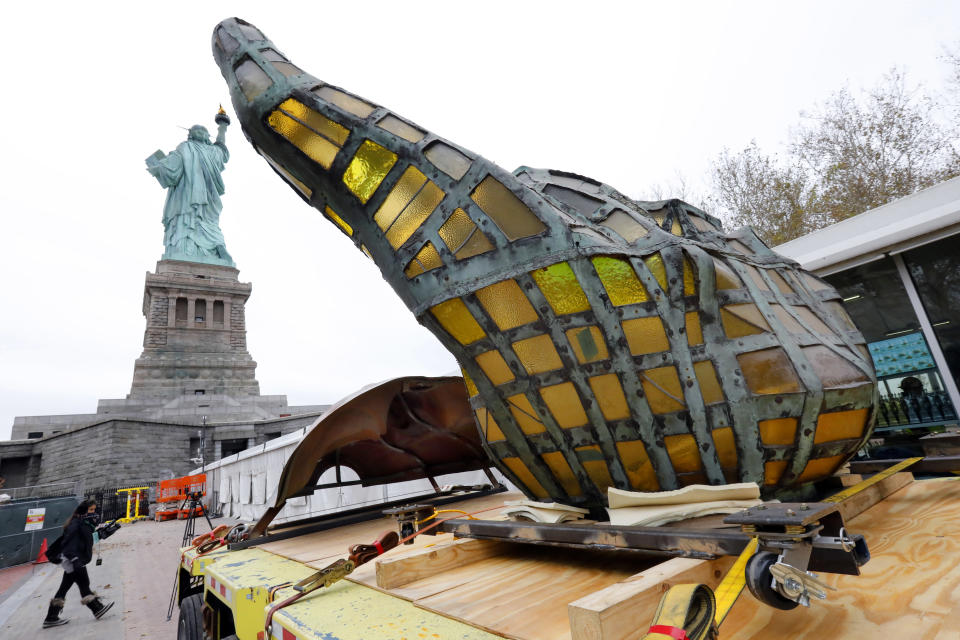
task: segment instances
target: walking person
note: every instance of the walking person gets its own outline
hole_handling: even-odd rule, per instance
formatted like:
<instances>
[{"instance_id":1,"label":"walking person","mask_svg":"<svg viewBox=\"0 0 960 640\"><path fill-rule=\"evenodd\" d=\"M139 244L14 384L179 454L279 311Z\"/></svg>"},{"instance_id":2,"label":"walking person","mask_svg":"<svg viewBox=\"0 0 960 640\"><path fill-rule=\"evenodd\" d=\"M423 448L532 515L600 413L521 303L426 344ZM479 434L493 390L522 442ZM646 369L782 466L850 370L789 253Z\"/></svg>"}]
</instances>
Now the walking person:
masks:
<instances>
[{"instance_id":1,"label":"walking person","mask_svg":"<svg viewBox=\"0 0 960 640\"><path fill-rule=\"evenodd\" d=\"M65 624L70 620L58 617L64 608L66 593L76 583L81 595L81 602L89 608L98 620L113 606L113 602L104 602L90 589L90 580L86 567L93 557L94 535L100 522L100 515L96 513L96 504L90 500L84 500L75 510L64 526L64 533L51 547L48 557L53 561L59 556L59 563L64 572L61 584L51 602L42 628L48 628Z\"/></svg>"}]
</instances>

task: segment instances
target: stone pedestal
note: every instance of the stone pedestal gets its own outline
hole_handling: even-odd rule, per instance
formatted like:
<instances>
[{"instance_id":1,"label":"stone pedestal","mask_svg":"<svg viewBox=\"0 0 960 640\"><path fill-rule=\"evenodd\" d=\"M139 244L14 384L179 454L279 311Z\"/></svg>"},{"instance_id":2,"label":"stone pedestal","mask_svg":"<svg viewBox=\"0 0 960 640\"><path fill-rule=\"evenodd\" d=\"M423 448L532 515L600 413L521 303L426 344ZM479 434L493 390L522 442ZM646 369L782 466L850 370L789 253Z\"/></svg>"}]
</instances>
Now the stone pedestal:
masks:
<instances>
[{"instance_id":1,"label":"stone pedestal","mask_svg":"<svg viewBox=\"0 0 960 640\"><path fill-rule=\"evenodd\" d=\"M143 305L146 326L142 353L135 363L133 381L128 400L141 402L146 405L165 404L184 397L221 396L232 398L259 396L259 385L255 377L256 363L247 351L244 306L252 290L251 284L239 282L237 268L171 260L157 262L156 274L147 272Z\"/></svg>"}]
</instances>

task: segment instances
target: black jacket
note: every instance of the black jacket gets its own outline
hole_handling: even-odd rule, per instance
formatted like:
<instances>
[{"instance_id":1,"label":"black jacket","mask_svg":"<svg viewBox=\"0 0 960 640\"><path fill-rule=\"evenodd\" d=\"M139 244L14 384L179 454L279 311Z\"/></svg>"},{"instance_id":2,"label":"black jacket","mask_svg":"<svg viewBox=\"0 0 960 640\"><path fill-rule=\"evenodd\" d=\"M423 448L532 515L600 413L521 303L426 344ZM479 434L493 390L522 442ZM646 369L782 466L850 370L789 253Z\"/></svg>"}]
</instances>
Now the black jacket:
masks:
<instances>
[{"instance_id":1,"label":"black jacket","mask_svg":"<svg viewBox=\"0 0 960 640\"><path fill-rule=\"evenodd\" d=\"M64 557L69 559L77 565L82 566L88 564L92 558L94 542L94 527L87 523L78 517L74 517L66 527L62 536L62 545L59 553Z\"/></svg>"}]
</instances>

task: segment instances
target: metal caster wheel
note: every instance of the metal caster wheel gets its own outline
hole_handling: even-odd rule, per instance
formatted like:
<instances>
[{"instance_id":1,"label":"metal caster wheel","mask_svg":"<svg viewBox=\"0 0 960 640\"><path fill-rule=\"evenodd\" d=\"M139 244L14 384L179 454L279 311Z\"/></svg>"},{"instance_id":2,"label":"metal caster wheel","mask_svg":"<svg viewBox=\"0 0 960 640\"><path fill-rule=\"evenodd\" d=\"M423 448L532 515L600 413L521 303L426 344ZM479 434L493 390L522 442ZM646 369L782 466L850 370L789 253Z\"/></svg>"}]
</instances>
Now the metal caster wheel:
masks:
<instances>
[{"instance_id":1,"label":"metal caster wheel","mask_svg":"<svg viewBox=\"0 0 960 640\"><path fill-rule=\"evenodd\" d=\"M798 602L785 597L772 586L773 578L769 568L777 562L778 555L770 552L758 552L748 560L745 571L746 585L755 598L767 605L782 610L790 610L800 606Z\"/></svg>"}]
</instances>

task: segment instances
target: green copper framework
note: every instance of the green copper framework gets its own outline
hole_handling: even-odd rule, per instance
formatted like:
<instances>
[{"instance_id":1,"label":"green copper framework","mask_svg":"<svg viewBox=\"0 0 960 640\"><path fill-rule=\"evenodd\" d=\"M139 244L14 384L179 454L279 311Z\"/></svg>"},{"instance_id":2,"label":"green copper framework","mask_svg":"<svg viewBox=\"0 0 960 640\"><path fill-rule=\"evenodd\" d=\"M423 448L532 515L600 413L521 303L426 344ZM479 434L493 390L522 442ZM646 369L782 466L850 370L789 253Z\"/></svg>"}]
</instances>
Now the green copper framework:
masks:
<instances>
[{"instance_id":1,"label":"green copper framework","mask_svg":"<svg viewBox=\"0 0 960 640\"><path fill-rule=\"evenodd\" d=\"M530 496L570 504L603 505L607 486L644 491L666 490L693 483L757 482L770 493L828 476L858 449L873 429L876 380L864 340L842 308L836 290L770 250L748 229L726 234L717 219L681 201L636 202L601 182L564 172L522 167L512 174L373 103L325 83L294 66L255 26L230 18L215 28L212 46L246 137L274 171L367 255L420 322L431 330L460 363L486 450L498 467Z\"/></svg>"}]
</instances>

